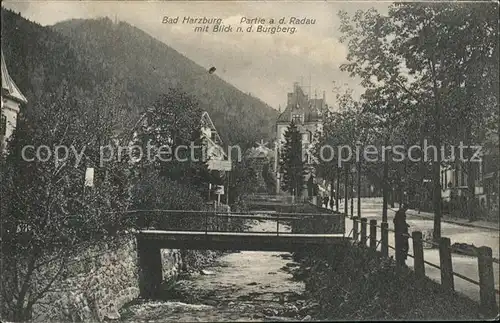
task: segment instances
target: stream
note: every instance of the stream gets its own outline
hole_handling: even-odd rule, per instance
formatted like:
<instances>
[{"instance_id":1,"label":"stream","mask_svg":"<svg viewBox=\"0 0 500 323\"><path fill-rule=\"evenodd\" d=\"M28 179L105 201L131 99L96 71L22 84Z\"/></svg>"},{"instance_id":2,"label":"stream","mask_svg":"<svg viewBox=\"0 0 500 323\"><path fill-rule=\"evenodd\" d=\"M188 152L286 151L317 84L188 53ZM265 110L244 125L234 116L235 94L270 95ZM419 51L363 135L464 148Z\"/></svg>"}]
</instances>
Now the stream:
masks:
<instances>
[{"instance_id":1,"label":"stream","mask_svg":"<svg viewBox=\"0 0 500 323\"><path fill-rule=\"evenodd\" d=\"M295 279L290 272L299 265L294 262L290 253L277 252L243 251L223 255L213 265L187 277L178 280L168 292L168 297L161 301L139 300L121 310L121 320L126 322L207 321L285 321L310 320L309 310L315 306L304 299L304 283ZM271 221L253 222L252 231L275 231L275 222Z\"/></svg>"}]
</instances>

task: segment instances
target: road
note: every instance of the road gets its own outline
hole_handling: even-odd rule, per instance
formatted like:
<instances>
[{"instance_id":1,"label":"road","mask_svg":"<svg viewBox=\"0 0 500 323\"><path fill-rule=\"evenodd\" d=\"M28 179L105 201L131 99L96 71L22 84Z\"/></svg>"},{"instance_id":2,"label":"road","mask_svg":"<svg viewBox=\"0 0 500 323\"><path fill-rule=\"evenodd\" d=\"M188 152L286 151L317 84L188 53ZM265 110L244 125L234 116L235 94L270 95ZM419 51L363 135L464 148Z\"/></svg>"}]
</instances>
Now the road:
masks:
<instances>
[{"instance_id":1,"label":"road","mask_svg":"<svg viewBox=\"0 0 500 323\"><path fill-rule=\"evenodd\" d=\"M452 246L455 242L472 244L478 247L483 246L487 246L491 248L493 253L493 257L500 258L500 236L498 231L463 226L455 224L443 222L442 227L441 236L450 238ZM478 258L452 253L452 263L454 272L458 273L479 282L478 269ZM382 203L381 199L362 199L361 216L367 218L368 222L374 218L380 224L382 217ZM479 301L479 286L473 284L455 276L454 280L455 290L475 300ZM433 227L433 220L409 215L406 220L410 226L410 234L413 230L431 234ZM424 249L424 259L439 266L439 253L438 249ZM427 265L425 267L426 275L432 279L440 282L440 270ZM500 273L498 264L494 264L495 282L495 288L500 289L499 282ZM388 216L389 228L394 229L393 220L395 212L389 209ZM352 220L346 219L346 235L352 230ZM394 235L391 231L389 234L389 245L394 246ZM408 256L407 265L413 267L413 259ZM409 241L410 249L409 254L413 253L411 240ZM394 257L394 250L389 249L389 254ZM377 236L378 241L380 238L380 229L378 229ZM354 206L354 214L357 215L356 207L356 200ZM341 202L339 210L343 210L343 205ZM499 302L497 293L497 304ZM369 234L369 228L366 233ZM350 202L348 206L350 208Z\"/></svg>"}]
</instances>

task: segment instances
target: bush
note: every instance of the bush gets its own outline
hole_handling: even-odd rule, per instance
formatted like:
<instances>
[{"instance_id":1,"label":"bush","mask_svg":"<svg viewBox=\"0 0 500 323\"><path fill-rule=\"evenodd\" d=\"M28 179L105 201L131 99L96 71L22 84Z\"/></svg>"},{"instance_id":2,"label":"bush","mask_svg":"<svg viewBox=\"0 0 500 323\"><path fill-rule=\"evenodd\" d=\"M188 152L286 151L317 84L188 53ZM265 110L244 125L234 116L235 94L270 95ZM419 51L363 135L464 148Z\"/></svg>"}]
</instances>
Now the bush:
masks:
<instances>
[{"instance_id":1,"label":"bush","mask_svg":"<svg viewBox=\"0 0 500 323\"><path fill-rule=\"evenodd\" d=\"M132 204L132 208L136 210L203 210L206 205L202 197L196 190L188 184L184 184L164 177L160 177L158 172L151 172L142 176L132 191L133 200ZM190 228L194 229L204 222L200 220L200 216L181 213L175 214L171 212L153 212L149 213L139 212L135 215L139 227L151 227L167 229Z\"/></svg>"},{"instance_id":2,"label":"bush","mask_svg":"<svg viewBox=\"0 0 500 323\"><path fill-rule=\"evenodd\" d=\"M466 298L443 290L441 286L427 278L420 282L410 269L397 269L392 259L382 258L369 251L349 246L328 251L322 259L314 258L304 259L304 265L310 268L310 274L306 282L306 289L320 304L318 319L342 320L411 320L434 319L479 319L478 305Z\"/></svg>"}]
</instances>

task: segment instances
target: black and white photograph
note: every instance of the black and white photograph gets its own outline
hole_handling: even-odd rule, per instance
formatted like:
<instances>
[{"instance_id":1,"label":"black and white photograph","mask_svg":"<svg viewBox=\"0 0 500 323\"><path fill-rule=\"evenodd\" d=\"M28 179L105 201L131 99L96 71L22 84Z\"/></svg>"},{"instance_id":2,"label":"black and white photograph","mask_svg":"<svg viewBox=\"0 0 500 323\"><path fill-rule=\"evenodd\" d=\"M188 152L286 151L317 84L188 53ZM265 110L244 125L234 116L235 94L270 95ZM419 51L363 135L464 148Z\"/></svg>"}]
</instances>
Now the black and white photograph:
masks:
<instances>
[{"instance_id":1,"label":"black and white photograph","mask_svg":"<svg viewBox=\"0 0 500 323\"><path fill-rule=\"evenodd\" d=\"M0 322L166 322L461 321L500 320L499 107L499 1L397 1L233 0L205 1L6 0L1 3L0 232Z\"/></svg>"}]
</instances>

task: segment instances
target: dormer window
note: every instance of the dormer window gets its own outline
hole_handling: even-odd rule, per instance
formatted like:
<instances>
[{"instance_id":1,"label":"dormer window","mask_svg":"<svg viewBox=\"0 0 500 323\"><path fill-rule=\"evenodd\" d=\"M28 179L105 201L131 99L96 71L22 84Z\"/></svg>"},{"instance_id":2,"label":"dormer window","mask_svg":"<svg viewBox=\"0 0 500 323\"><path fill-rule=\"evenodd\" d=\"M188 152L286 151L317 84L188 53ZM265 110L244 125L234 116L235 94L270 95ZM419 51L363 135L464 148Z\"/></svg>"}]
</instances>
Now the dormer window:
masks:
<instances>
[{"instance_id":1,"label":"dormer window","mask_svg":"<svg viewBox=\"0 0 500 323\"><path fill-rule=\"evenodd\" d=\"M301 114L296 114L292 115L292 121L296 124L301 124L303 121L303 115Z\"/></svg>"}]
</instances>

